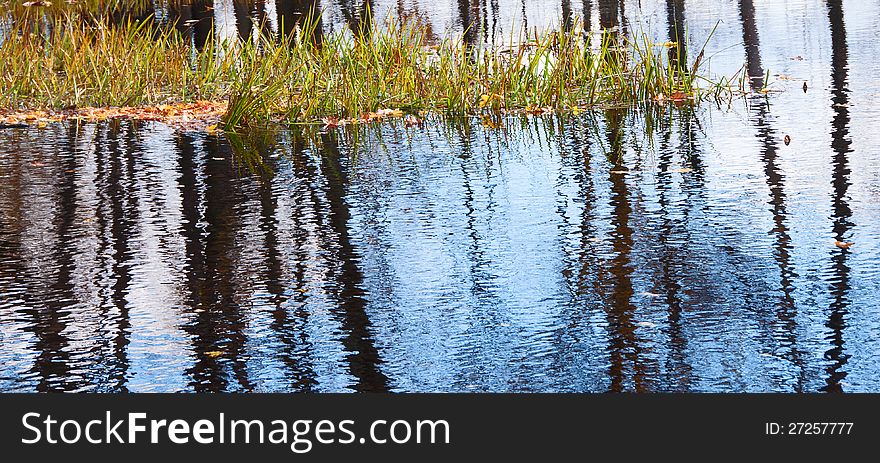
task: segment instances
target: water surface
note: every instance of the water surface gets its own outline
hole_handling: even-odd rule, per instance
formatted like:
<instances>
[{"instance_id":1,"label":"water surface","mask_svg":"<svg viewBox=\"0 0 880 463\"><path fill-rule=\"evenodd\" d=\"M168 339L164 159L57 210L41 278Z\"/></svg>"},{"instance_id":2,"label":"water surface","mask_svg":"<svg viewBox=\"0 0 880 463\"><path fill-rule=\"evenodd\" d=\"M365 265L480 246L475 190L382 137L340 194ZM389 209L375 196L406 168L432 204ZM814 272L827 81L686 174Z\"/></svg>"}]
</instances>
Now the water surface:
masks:
<instances>
[{"instance_id":1,"label":"water surface","mask_svg":"<svg viewBox=\"0 0 880 463\"><path fill-rule=\"evenodd\" d=\"M260 132L241 139L180 132L159 123L62 124L0 131L0 391L879 391L880 385L880 160L875 133L880 117L876 30L880 27L880 5L863 1L591 2L375 2L371 4L376 15L421 13L438 33L463 33L462 25L479 20L476 41L523 23L548 26L578 16L591 18L590 27L641 28L662 41L685 29L691 42L701 44L720 20L706 53L713 74L731 74L745 64L755 91L768 82L774 91L719 106L596 111L570 118L507 117L501 130L484 127L476 120L414 128L391 124L359 133ZM191 14L202 4L213 18L227 10L228 23L207 22L207 29L234 26L238 37L248 17L284 24L280 14L311 2L262 2L247 7L219 2L193 2L189 10L157 9L168 16ZM324 31L349 27L357 2L325 2Z\"/></svg>"}]
</instances>

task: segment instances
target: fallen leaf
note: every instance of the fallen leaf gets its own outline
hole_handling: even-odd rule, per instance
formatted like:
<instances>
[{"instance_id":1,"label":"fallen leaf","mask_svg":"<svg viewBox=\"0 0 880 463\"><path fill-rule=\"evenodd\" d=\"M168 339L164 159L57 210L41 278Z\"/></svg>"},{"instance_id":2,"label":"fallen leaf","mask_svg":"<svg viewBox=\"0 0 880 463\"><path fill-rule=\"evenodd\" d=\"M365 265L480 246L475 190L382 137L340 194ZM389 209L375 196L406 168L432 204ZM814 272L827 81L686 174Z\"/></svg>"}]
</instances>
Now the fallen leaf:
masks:
<instances>
[{"instance_id":1,"label":"fallen leaf","mask_svg":"<svg viewBox=\"0 0 880 463\"><path fill-rule=\"evenodd\" d=\"M502 98L501 94L493 93L491 94L487 94L481 95L478 105L481 109L491 105L496 107L496 103L500 105Z\"/></svg>"},{"instance_id":2,"label":"fallen leaf","mask_svg":"<svg viewBox=\"0 0 880 463\"><path fill-rule=\"evenodd\" d=\"M22 4L25 7L47 7L52 5L53 4L49 1L29 1Z\"/></svg>"},{"instance_id":3,"label":"fallen leaf","mask_svg":"<svg viewBox=\"0 0 880 463\"><path fill-rule=\"evenodd\" d=\"M491 98L490 95L485 94L481 96L478 104L479 108L483 108L488 105Z\"/></svg>"},{"instance_id":4,"label":"fallen leaf","mask_svg":"<svg viewBox=\"0 0 880 463\"><path fill-rule=\"evenodd\" d=\"M488 128L495 129L500 128L502 124L500 118L493 118L488 115L483 115L481 119L481 125Z\"/></svg>"},{"instance_id":5,"label":"fallen leaf","mask_svg":"<svg viewBox=\"0 0 880 463\"><path fill-rule=\"evenodd\" d=\"M376 111L377 115L381 117L402 117L404 114L402 110L396 109L380 109Z\"/></svg>"},{"instance_id":6,"label":"fallen leaf","mask_svg":"<svg viewBox=\"0 0 880 463\"><path fill-rule=\"evenodd\" d=\"M790 145L791 139L789 135L785 135L783 141L786 146Z\"/></svg>"},{"instance_id":7,"label":"fallen leaf","mask_svg":"<svg viewBox=\"0 0 880 463\"><path fill-rule=\"evenodd\" d=\"M668 169L664 172L669 173L687 173L692 171L694 169L690 168L677 168L673 169Z\"/></svg>"},{"instance_id":8,"label":"fallen leaf","mask_svg":"<svg viewBox=\"0 0 880 463\"><path fill-rule=\"evenodd\" d=\"M552 111L549 107L543 107L528 105L524 108L524 112L534 115L538 115L548 113Z\"/></svg>"},{"instance_id":9,"label":"fallen leaf","mask_svg":"<svg viewBox=\"0 0 880 463\"><path fill-rule=\"evenodd\" d=\"M404 122L405 126L408 127L413 127L415 126L422 127L423 123L423 121L419 118L415 116L410 114L405 117Z\"/></svg>"},{"instance_id":10,"label":"fallen leaf","mask_svg":"<svg viewBox=\"0 0 880 463\"><path fill-rule=\"evenodd\" d=\"M215 358L219 357L224 353L221 351L209 351L205 352L205 355L210 358Z\"/></svg>"},{"instance_id":11,"label":"fallen leaf","mask_svg":"<svg viewBox=\"0 0 880 463\"><path fill-rule=\"evenodd\" d=\"M843 242L835 240L835 246L842 249L848 249L856 243L852 242Z\"/></svg>"},{"instance_id":12,"label":"fallen leaf","mask_svg":"<svg viewBox=\"0 0 880 463\"><path fill-rule=\"evenodd\" d=\"M339 118L332 116L322 118L322 122L324 123L324 129L334 129L340 126L341 122Z\"/></svg>"}]
</instances>

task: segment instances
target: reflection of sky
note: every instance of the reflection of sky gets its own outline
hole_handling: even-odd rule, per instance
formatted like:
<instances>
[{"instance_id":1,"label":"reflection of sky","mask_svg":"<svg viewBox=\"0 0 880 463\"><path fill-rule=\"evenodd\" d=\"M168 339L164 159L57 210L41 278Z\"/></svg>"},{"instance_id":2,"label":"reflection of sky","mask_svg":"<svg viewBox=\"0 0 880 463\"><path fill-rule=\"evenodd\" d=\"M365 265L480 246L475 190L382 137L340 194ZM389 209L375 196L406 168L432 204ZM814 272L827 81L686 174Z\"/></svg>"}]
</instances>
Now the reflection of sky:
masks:
<instances>
[{"instance_id":1,"label":"reflection of sky","mask_svg":"<svg viewBox=\"0 0 880 463\"><path fill-rule=\"evenodd\" d=\"M824 386L832 331L827 325L842 279L832 263L842 253L833 243L835 176L832 123L842 108L832 107L832 47L825 1L754 2L761 63L777 92L766 99L735 100L724 110L701 106L696 119L666 113L649 145L640 118L623 120L623 166L615 166L605 154L611 125L601 113L594 128L581 121L560 127L535 117L524 130L508 119L509 136L475 127L463 133L435 127L420 132L385 126L384 147L369 145L352 165L346 151L318 153L284 137L270 150L276 174L265 183L232 167L230 147L200 135L181 135L157 124L114 132L104 125L0 133L0 390L69 389L193 390L221 377L215 388L233 390L346 390L379 369L395 390L606 390L617 380L625 390L818 390ZM874 145L878 94L877 5L845 1L848 81L847 187L842 199L853 212L845 238L856 243L846 257L848 285L844 290L844 390L877 391L880 386L880 326L878 322L880 219L880 154ZM700 43L719 17L723 19L707 51L714 73L735 72L745 60L738 2L687 2L685 15L693 43ZM626 16L658 36L667 31L665 1L626 3ZM214 13L236 34L232 4L217 2ZM454 23L458 10L433 10L435 31ZM530 2L529 25L552 20L541 2ZM350 346L378 352L380 363L352 355ZM515 17L515 8L499 1L499 11ZM392 9L389 2L376 1L376 12ZM344 195L333 188L344 177ZM333 219L348 215L341 228Z\"/></svg>"},{"instance_id":2,"label":"reflection of sky","mask_svg":"<svg viewBox=\"0 0 880 463\"><path fill-rule=\"evenodd\" d=\"M235 12L234 0L215 0L213 4L215 33L215 37L221 42L225 40L232 41L237 37L238 33L236 25L237 22Z\"/></svg>"}]
</instances>

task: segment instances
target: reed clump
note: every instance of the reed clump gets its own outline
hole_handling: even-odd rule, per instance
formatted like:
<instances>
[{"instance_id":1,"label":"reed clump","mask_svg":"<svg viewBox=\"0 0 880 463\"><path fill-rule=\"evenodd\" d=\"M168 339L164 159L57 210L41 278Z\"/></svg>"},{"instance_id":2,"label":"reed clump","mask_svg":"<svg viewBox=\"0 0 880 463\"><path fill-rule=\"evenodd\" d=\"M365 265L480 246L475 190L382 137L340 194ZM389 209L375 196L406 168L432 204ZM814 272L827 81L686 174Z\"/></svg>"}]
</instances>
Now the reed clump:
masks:
<instances>
[{"instance_id":1,"label":"reed clump","mask_svg":"<svg viewBox=\"0 0 880 463\"><path fill-rule=\"evenodd\" d=\"M302 20L293 36L280 39L266 35L230 43L210 38L206 46L195 50L175 28L165 28L148 21L125 21L115 25L78 21L66 14L54 18L52 26L40 32L13 26L0 44L0 107L7 109L56 109L72 107L153 105L204 100L229 102L223 124L229 129L274 121L292 123L329 121L331 125L368 121L407 114L435 113L454 116L522 111L527 112L574 111L593 106L626 106L647 101L689 103L724 90L721 85L710 83L701 73L702 51L692 65L671 62L667 48L683 44L655 44L646 37L629 38L610 31L589 34L577 25L568 29L511 38L505 47L473 47L454 37L435 43L430 42L425 28L414 23L393 22L348 33L321 36L316 20Z\"/></svg>"}]
</instances>

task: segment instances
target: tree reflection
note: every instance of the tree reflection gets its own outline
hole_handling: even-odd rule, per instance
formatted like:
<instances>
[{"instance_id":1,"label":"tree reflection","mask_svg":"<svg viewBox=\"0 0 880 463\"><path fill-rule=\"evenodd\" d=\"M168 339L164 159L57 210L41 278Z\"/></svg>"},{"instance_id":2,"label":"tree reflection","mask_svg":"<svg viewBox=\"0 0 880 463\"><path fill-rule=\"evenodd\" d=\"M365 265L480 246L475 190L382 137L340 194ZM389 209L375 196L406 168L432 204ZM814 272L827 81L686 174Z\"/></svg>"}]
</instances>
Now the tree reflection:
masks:
<instances>
[{"instance_id":1,"label":"tree reflection","mask_svg":"<svg viewBox=\"0 0 880 463\"><path fill-rule=\"evenodd\" d=\"M847 37L841 0L827 0L831 37L832 86L831 91L834 116L831 123L832 175L832 230L835 241L846 242L854 225L851 220L852 212L847 200L850 181L849 154L852 150L849 135L850 114L848 108L849 97L848 78L848 54ZM840 392L844 389L841 384L848 374L844 369L850 356L845 349L844 333L846 326L846 319L849 312L850 268L847 262L850 251L846 249L835 249L831 259L831 268L833 276L831 283L832 300L826 326L830 331L828 336L831 346L825 353L825 358L832 363L825 369L828 375L823 390L829 392Z\"/></svg>"}]
</instances>

